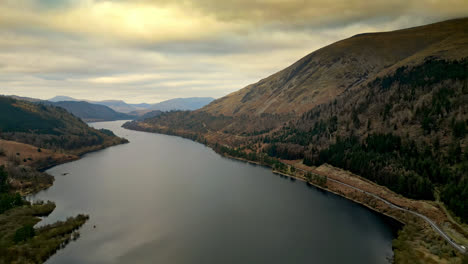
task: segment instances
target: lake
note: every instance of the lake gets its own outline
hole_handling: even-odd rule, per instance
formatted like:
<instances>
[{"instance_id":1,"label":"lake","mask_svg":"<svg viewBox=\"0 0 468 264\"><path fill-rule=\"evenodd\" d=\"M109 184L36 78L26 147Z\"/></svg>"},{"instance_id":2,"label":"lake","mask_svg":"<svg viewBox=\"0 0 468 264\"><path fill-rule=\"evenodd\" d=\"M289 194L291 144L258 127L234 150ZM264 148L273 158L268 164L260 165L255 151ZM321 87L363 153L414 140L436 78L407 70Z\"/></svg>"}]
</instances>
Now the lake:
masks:
<instances>
[{"instance_id":1,"label":"lake","mask_svg":"<svg viewBox=\"0 0 468 264\"><path fill-rule=\"evenodd\" d=\"M126 137L130 143L88 154L79 160L51 168L47 172L55 176L55 182L52 187L33 196L34 200L53 200L57 206L56 210L38 225L47 224L81 213L90 214L90 220L80 229L81 237L53 256L47 263L247 263L388 263L392 255L391 242L395 235L396 228L393 221L362 206L335 195L272 173L271 169L225 158L201 144L177 137L128 130L121 128L123 121L92 123L93 127L111 129L116 135Z\"/></svg>"}]
</instances>

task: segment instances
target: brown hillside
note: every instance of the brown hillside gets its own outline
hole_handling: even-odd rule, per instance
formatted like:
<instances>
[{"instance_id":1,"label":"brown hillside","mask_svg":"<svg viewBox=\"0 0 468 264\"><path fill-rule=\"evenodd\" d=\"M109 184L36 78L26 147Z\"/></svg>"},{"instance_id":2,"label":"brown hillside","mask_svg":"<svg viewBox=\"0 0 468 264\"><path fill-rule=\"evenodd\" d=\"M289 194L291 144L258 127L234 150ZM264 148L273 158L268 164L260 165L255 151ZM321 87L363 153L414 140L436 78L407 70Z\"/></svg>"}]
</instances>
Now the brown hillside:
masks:
<instances>
[{"instance_id":1,"label":"brown hillside","mask_svg":"<svg viewBox=\"0 0 468 264\"><path fill-rule=\"evenodd\" d=\"M389 32L361 34L335 43L320 49L306 56L287 68L260 81L228 95L213 102L200 110L213 115L224 115L233 116L245 114L250 115L259 115L263 113L290 114L301 114L317 105L328 102L348 89L356 87L378 75L382 75L402 65L417 64L429 56L448 59L458 58L468 56L468 19L464 18L407 29Z\"/></svg>"}]
</instances>

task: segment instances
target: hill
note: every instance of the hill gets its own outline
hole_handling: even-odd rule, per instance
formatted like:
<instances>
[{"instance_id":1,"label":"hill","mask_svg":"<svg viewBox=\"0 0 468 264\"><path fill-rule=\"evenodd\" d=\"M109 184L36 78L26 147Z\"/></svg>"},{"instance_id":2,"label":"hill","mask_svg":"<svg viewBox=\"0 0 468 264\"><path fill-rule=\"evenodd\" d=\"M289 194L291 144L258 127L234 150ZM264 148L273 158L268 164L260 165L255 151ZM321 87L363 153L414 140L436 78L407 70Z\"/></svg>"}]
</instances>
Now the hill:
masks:
<instances>
[{"instance_id":1,"label":"hill","mask_svg":"<svg viewBox=\"0 0 468 264\"><path fill-rule=\"evenodd\" d=\"M117 112L110 108L106 106L102 105L94 104L82 101L61 101L53 103L53 105L61 107L65 109L76 116L87 122L94 121L109 121L118 120L133 119L133 116L122 113Z\"/></svg>"},{"instance_id":2,"label":"hill","mask_svg":"<svg viewBox=\"0 0 468 264\"><path fill-rule=\"evenodd\" d=\"M199 109L205 106L214 100L214 98L208 97L193 97L189 98L177 98L164 101L154 104L149 105L147 104L138 104L140 105L144 105L146 109L133 111L128 114L130 114L141 117L146 116L145 118L149 118L148 117L147 113L154 111L159 111L164 112L182 110L191 110L191 111Z\"/></svg>"},{"instance_id":3,"label":"hill","mask_svg":"<svg viewBox=\"0 0 468 264\"><path fill-rule=\"evenodd\" d=\"M129 113L133 111L142 110L147 108L151 105L149 104L144 103L138 104L128 104L125 102L121 100L106 100L100 101L82 100L74 98L67 96L56 96L54 97L49 99L46 101L55 102L68 101L66 102L74 101L87 102L93 104L101 105L106 106L117 112L124 113Z\"/></svg>"},{"instance_id":4,"label":"hill","mask_svg":"<svg viewBox=\"0 0 468 264\"><path fill-rule=\"evenodd\" d=\"M464 18L413 28L389 32L362 34L337 42L313 52L282 71L217 100L198 110L167 113L146 120L127 123L125 127L133 129L178 135L196 140L209 145L224 154L269 165L280 171L286 168L281 161L298 160L305 165L319 165L326 163L349 170L407 197L430 200L440 197L447 207L464 221L468 222L468 107L468 19Z\"/></svg>"},{"instance_id":5,"label":"hill","mask_svg":"<svg viewBox=\"0 0 468 264\"><path fill-rule=\"evenodd\" d=\"M6 97L10 97L18 100L22 100L30 102L44 102L44 100L38 99L36 98L24 97L13 95L5 95Z\"/></svg>"},{"instance_id":6,"label":"hill","mask_svg":"<svg viewBox=\"0 0 468 264\"><path fill-rule=\"evenodd\" d=\"M164 101L156 104L152 104L148 109L155 110L163 111L184 110L196 110L201 108L210 103L214 100L214 98L208 97L192 97L190 98L177 98Z\"/></svg>"},{"instance_id":7,"label":"hill","mask_svg":"<svg viewBox=\"0 0 468 264\"><path fill-rule=\"evenodd\" d=\"M148 112L146 110L143 114L141 111L138 115L137 120L143 120L155 117L161 115L163 112L159 110L152 110Z\"/></svg>"},{"instance_id":8,"label":"hill","mask_svg":"<svg viewBox=\"0 0 468 264\"><path fill-rule=\"evenodd\" d=\"M97 130L88 126L88 125L62 108L45 104L37 103L33 103L2 96L0 99L0 138L7 140L15 141L36 146L36 147L57 150L62 150L72 154L81 154L86 152L103 148L109 146L126 142L126 140L115 136L110 131L102 130Z\"/></svg>"},{"instance_id":9,"label":"hill","mask_svg":"<svg viewBox=\"0 0 468 264\"><path fill-rule=\"evenodd\" d=\"M389 32L361 34L332 44L311 53L285 69L245 88L217 100L201 110L214 115L239 116L245 114L251 115L272 114L292 114L299 115L315 106L329 102L339 95L346 91L363 84L379 75L384 75L403 65L414 65L420 63L429 56L435 56L439 58L454 59L459 58L468 51L466 30L467 24L467 19L458 19L419 27Z\"/></svg>"},{"instance_id":10,"label":"hill","mask_svg":"<svg viewBox=\"0 0 468 264\"><path fill-rule=\"evenodd\" d=\"M137 107L126 103L126 102L119 100L106 100L102 101L90 101L93 103L106 106L118 112L125 113L130 113L130 112L143 109L142 107Z\"/></svg>"},{"instance_id":11,"label":"hill","mask_svg":"<svg viewBox=\"0 0 468 264\"><path fill-rule=\"evenodd\" d=\"M52 102L69 101L78 101L80 100L67 96L56 96L47 100L48 101Z\"/></svg>"},{"instance_id":12,"label":"hill","mask_svg":"<svg viewBox=\"0 0 468 264\"><path fill-rule=\"evenodd\" d=\"M163 111L184 110L196 110L208 104L214 100L214 98L208 97L177 98L164 101L154 104L141 103L137 104L129 104L121 100L106 100L100 101L80 100L66 96L56 96L46 101L54 102L55 103L64 101L69 102L76 101L85 102L92 104L106 106L117 112L128 114L135 116L140 116L155 110ZM81 117L85 115L81 113L76 115ZM78 114L77 104L74 107ZM90 119L94 119L91 114ZM66 104L71 106L70 102ZM123 118L115 118L119 120ZM16 99L23 99L19 97ZM99 120L101 118L95 118Z\"/></svg>"}]
</instances>

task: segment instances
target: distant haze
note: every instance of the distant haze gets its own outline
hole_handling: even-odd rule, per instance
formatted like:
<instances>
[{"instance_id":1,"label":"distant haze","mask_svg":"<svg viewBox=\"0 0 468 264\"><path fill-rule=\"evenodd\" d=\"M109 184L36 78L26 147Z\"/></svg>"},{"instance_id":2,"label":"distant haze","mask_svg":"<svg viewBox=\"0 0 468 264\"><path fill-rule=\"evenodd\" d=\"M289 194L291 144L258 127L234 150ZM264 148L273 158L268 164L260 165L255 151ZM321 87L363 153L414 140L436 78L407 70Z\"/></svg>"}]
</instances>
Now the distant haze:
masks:
<instances>
[{"instance_id":1,"label":"distant haze","mask_svg":"<svg viewBox=\"0 0 468 264\"><path fill-rule=\"evenodd\" d=\"M183 110L195 110L200 108L208 104L215 99L211 97L200 97L180 98L176 98L164 101L154 104L150 104L142 102L135 104L126 103L125 101L121 100L109 100L97 101L78 99L72 97L66 96L56 96L47 100L53 102L60 102L67 101L71 102L80 101L85 101L87 102L106 106L118 112L125 113L130 113L140 115L142 115L148 112L156 110L162 111Z\"/></svg>"},{"instance_id":2,"label":"distant haze","mask_svg":"<svg viewBox=\"0 0 468 264\"><path fill-rule=\"evenodd\" d=\"M330 43L363 32L395 30L468 15L468 0L439 1L421 0L378 0L374 1L356 0L279 0L252 1L248 0L226 1L200 0L175 1L159 0L116 1L86 0L34 0L20 1L2 0L0 6L0 93L45 99L60 95L95 101L111 100L124 100L128 103L156 103L173 98L188 97L220 97L244 87L283 68L309 53Z\"/></svg>"}]
</instances>

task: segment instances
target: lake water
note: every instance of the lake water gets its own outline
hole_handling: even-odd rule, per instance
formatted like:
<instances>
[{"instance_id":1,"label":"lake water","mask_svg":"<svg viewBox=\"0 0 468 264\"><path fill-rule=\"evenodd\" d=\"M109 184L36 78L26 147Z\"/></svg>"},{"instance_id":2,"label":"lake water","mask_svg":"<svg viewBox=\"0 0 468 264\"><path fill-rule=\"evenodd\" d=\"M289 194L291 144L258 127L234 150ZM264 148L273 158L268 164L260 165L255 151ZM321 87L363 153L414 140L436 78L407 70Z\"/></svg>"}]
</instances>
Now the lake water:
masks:
<instances>
[{"instance_id":1,"label":"lake water","mask_svg":"<svg viewBox=\"0 0 468 264\"><path fill-rule=\"evenodd\" d=\"M224 158L203 145L177 137L126 130L120 127L123 121L92 123L96 128L106 128L130 140L129 144L121 145L85 155L83 159L51 168L48 172L56 177L53 187L36 195L33 199L51 200L56 202L58 208L40 224L55 222L80 213L90 214L90 220L80 229L81 237L49 259L48 263L254 263L387 263L392 254L391 241L395 235L395 228L390 220L344 198L310 187L300 181L295 181L273 174L270 169Z\"/></svg>"}]
</instances>

